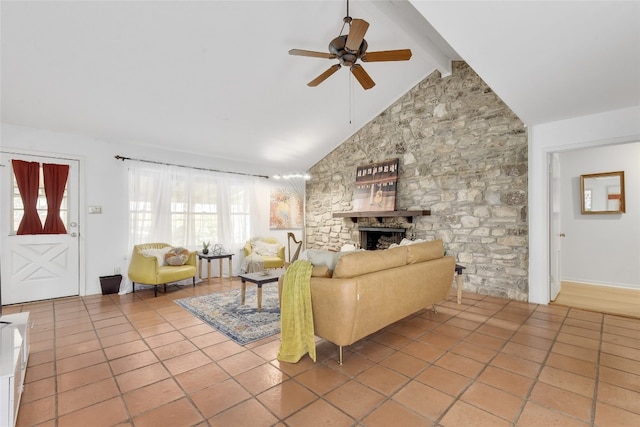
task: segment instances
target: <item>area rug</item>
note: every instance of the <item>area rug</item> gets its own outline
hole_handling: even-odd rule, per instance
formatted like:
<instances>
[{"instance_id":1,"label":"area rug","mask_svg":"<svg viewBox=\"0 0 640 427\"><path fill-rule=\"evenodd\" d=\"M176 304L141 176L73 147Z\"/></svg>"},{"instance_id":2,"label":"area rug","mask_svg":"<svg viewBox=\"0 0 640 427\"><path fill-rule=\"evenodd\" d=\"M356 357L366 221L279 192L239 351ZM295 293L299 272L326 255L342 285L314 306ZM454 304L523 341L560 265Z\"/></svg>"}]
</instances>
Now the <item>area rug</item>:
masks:
<instances>
[{"instance_id":1,"label":"area rug","mask_svg":"<svg viewBox=\"0 0 640 427\"><path fill-rule=\"evenodd\" d=\"M240 288L206 295L175 300L175 302L198 318L210 325L239 344L243 345L280 333L280 314L277 285L271 284L263 286L262 303L262 312L257 312L257 287L247 283L245 304L241 306L241 297Z\"/></svg>"}]
</instances>

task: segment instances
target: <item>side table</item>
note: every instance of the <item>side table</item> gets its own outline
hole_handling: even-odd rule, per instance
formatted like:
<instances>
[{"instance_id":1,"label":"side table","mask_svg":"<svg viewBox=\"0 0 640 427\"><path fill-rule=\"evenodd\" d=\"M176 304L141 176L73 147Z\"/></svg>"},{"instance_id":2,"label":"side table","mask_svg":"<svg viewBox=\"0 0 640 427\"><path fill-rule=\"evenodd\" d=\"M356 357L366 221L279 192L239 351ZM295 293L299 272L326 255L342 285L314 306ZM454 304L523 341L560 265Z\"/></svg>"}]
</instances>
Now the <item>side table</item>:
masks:
<instances>
[{"instance_id":1,"label":"side table","mask_svg":"<svg viewBox=\"0 0 640 427\"><path fill-rule=\"evenodd\" d=\"M250 273L243 273L239 274L241 281L241 302L244 306L246 293L246 282L254 283L257 287L257 311L261 313L262 303L262 285L268 283L277 282L281 276L285 273L285 269L275 269L271 270L266 270L262 272Z\"/></svg>"},{"instance_id":2,"label":"side table","mask_svg":"<svg viewBox=\"0 0 640 427\"><path fill-rule=\"evenodd\" d=\"M200 278L203 279L203 271L202 264L204 259L208 260L207 261L207 280L210 281L211 275L211 260L219 259L219 277L222 278L223 263L223 259L227 258L229 261L229 278L232 278L232 261L233 253L223 254L213 255L215 254L204 254L198 251L197 255L199 259L200 263Z\"/></svg>"},{"instance_id":3,"label":"side table","mask_svg":"<svg viewBox=\"0 0 640 427\"><path fill-rule=\"evenodd\" d=\"M457 280L457 303L461 305L462 293L462 277L463 271L466 267L456 264L455 267L456 276Z\"/></svg>"}]
</instances>

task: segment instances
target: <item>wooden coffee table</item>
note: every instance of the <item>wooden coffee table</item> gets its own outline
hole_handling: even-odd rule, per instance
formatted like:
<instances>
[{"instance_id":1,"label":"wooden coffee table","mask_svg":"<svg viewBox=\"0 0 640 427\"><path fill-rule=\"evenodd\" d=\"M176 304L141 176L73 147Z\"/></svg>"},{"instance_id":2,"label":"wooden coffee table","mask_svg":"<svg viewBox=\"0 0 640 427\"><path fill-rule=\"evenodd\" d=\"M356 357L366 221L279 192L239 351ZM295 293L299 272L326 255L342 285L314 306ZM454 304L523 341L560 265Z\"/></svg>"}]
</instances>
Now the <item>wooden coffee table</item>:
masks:
<instances>
[{"instance_id":1,"label":"wooden coffee table","mask_svg":"<svg viewBox=\"0 0 640 427\"><path fill-rule=\"evenodd\" d=\"M241 303L245 305L246 286L246 282L257 284L257 308L258 312L261 312L262 300L262 285L268 283L277 282L281 276L285 273L286 269L271 269L260 272L252 273L245 273L239 274L242 283L241 288Z\"/></svg>"}]
</instances>

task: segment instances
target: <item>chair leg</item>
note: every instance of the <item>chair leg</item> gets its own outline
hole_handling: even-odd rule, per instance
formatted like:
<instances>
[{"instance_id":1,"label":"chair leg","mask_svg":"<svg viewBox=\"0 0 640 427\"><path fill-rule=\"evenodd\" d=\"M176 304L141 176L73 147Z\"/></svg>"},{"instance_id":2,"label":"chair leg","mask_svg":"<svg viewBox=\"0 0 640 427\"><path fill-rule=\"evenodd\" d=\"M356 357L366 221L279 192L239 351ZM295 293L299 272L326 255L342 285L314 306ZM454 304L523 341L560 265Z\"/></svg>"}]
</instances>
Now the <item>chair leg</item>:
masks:
<instances>
[{"instance_id":1,"label":"chair leg","mask_svg":"<svg viewBox=\"0 0 640 427\"><path fill-rule=\"evenodd\" d=\"M154 297L157 297L158 290L158 286L156 284L154 287Z\"/></svg>"},{"instance_id":2,"label":"chair leg","mask_svg":"<svg viewBox=\"0 0 640 427\"><path fill-rule=\"evenodd\" d=\"M195 275L192 279L193 285L194 289L195 287Z\"/></svg>"},{"instance_id":3,"label":"chair leg","mask_svg":"<svg viewBox=\"0 0 640 427\"><path fill-rule=\"evenodd\" d=\"M164 292L166 295L167 291L167 285L165 282L164 287Z\"/></svg>"},{"instance_id":4,"label":"chair leg","mask_svg":"<svg viewBox=\"0 0 640 427\"><path fill-rule=\"evenodd\" d=\"M132 287L133 289L132 293L135 293L135 282L132 282Z\"/></svg>"}]
</instances>

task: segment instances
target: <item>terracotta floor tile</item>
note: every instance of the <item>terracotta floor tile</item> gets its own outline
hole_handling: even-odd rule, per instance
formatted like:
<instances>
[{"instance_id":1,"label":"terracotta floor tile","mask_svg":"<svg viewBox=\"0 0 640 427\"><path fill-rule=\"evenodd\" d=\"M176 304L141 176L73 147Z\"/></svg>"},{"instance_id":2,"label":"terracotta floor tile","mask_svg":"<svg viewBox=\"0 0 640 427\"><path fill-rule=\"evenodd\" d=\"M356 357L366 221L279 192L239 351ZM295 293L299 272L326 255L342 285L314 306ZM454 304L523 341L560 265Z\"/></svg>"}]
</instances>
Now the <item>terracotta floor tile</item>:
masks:
<instances>
[{"instance_id":1,"label":"terracotta floor tile","mask_svg":"<svg viewBox=\"0 0 640 427\"><path fill-rule=\"evenodd\" d=\"M105 362L106 359L102 350L98 350L81 354L77 356L68 357L57 361L56 364L56 370L58 374L64 373Z\"/></svg>"},{"instance_id":2,"label":"terracotta floor tile","mask_svg":"<svg viewBox=\"0 0 640 427\"><path fill-rule=\"evenodd\" d=\"M414 377L428 366L424 360L417 358L400 351L398 351L380 363L382 365L402 374L410 377Z\"/></svg>"},{"instance_id":3,"label":"terracotta floor tile","mask_svg":"<svg viewBox=\"0 0 640 427\"><path fill-rule=\"evenodd\" d=\"M509 422L462 401L457 401L441 420L439 424L444 427L474 426L493 427L507 427L511 425Z\"/></svg>"},{"instance_id":4,"label":"terracotta floor tile","mask_svg":"<svg viewBox=\"0 0 640 427\"><path fill-rule=\"evenodd\" d=\"M359 344L354 345L352 351L366 358L375 362L378 362L386 358L394 352L394 349L377 343L372 341L365 340L358 343Z\"/></svg>"},{"instance_id":5,"label":"terracotta floor tile","mask_svg":"<svg viewBox=\"0 0 640 427\"><path fill-rule=\"evenodd\" d=\"M403 347L412 341L411 339L405 336L392 331L387 331L376 336L372 339L378 344L395 349L399 349Z\"/></svg>"},{"instance_id":6,"label":"terracotta floor tile","mask_svg":"<svg viewBox=\"0 0 640 427\"><path fill-rule=\"evenodd\" d=\"M207 388L191 394L191 398L200 411L206 418L210 418L251 397L251 395L233 379L229 379L215 384Z\"/></svg>"},{"instance_id":7,"label":"terracotta floor tile","mask_svg":"<svg viewBox=\"0 0 640 427\"><path fill-rule=\"evenodd\" d=\"M210 363L211 359L206 356L202 351L195 351L193 352L170 359L163 362L165 366L174 376L179 374Z\"/></svg>"},{"instance_id":8,"label":"terracotta floor tile","mask_svg":"<svg viewBox=\"0 0 640 427\"><path fill-rule=\"evenodd\" d=\"M589 378L595 379L597 371L597 364L593 362L590 362L556 353L550 353L546 361L546 365L552 367L559 369Z\"/></svg>"},{"instance_id":9,"label":"terracotta floor tile","mask_svg":"<svg viewBox=\"0 0 640 427\"><path fill-rule=\"evenodd\" d=\"M56 369L54 362L48 362L37 365L28 367L25 376L25 383L34 382L47 378L51 377L55 375Z\"/></svg>"},{"instance_id":10,"label":"terracotta floor tile","mask_svg":"<svg viewBox=\"0 0 640 427\"><path fill-rule=\"evenodd\" d=\"M18 427L29 427L34 426L49 420L54 420L56 416L56 396L49 396L47 397L29 402L21 402L19 410L16 425Z\"/></svg>"},{"instance_id":11,"label":"terracotta floor tile","mask_svg":"<svg viewBox=\"0 0 640 427\"><path fill-rule=\"evenodd\" d=\"M597 350L600 346L600 339L593 339L582 336L579 336L561 332L557 338L557 342L560 342L568 344L593 350Z\"/></svg>"},{"instance_id":12,"label":"terracotta floor tile","mask_svg":"<svg viewBox=\"0 0 640 427\"><path fill-rule=\"evenodd\" d=\"M630 373L610 368L601 365L599 372L599 381L614 385L631 390L631 391L640 392L640 375L630 374Z\"/></svg>"},{"instance_id":13,"label":"terracotta floor tile","mask_svg":"<svg viewBox=\"0 0 640 427\"><path fill-rule=\"evenodd\" d=\"M619 335L610 333L602 333L602 341L608 343L619 345L636 349L640 349L640 338L633 338Z\"/></svg>"},{"instance_id":14,"label":"terracotta floor tile","mask_svg":"<svg viewBox=\"0 0 640 427\"><path fill-rule=\"evenodd\" d=\"M505 339L498 338L481 333L477 332L473 332L465 338L465 342L473 345L489 349L490 350L498 351L505 345L506 341Z\"/></svg>"},{"instance_id":15,"label":"terracotta floor tile","mask_svg":"<svg viewBox=\"0 0 640 427\"><path fill-rule=\"evenodd\" d=\"M246 351L243 347L236 343L228 339L227 340L207 347L203 349L203 352L209 356L212 360L217 361L224 359L232 355Z\"/></svg>"},{"instance_id":16,"label":"terracotta floor tile","mask_svg":"<svg viewBox=\"0 0 640 427\"><path fill-rule=\"evenodd\" d=\"M222 342L229 340L226 336L214 330L207 333L190 338L190 342L191 342L196 346L201 349L203 349Z\"/></svg>"},{"instance_id":17,"label":"terracotta floor tile","mask_svg":"<svg viewBox=\"0 0 640 427\"><path fill-rule=\"evenodd\" d=\"M638 414L640 414L640 392L637 392L610 384L602 382L598 384L598 393L597 397L598 401Z\"/></svg>"},{"instance_id":18,"label":"terracotta floor tile","mask_svg":"<svg viewBox=\"0 0 640 427\"><path fill-rule=\"evenodd\" d=\"M595 416L595 426L636 426L640 425L640 414L624 410L618 407L614 406L599 401L596 403Z\"/></svg>"},{"instance_id":19,"label":"terracotta floor tile","mask_svg":"<svg viewBox=\"0 0 640 427\"><path fill-rule=\"evenodd\" d=\"M140 335L137 331L133 330L134 331L128 331L123 333L100 338L103 347L107 348L115 345L122 344L134 341L141 339Z\"/></svg>"},{"instance_id":20,"label":"terracotta floor tile","mask_svg":"<svg viewBox=\"0 0 640 427\"><path fill-rule=\"evenodd\" d=\"M110 399L71 413L66 415L60 416L58 424L59 427L93 426L97 427L106 426L112 426L127 420L128 416L121 398L115 397Z\"/></svg>"},{"instance_id":21,"label":"terracotta floor tile","mask_svg":"<svg viewBox=\"0 0 640 427\"><path fill-rule=\"evenodd\" d=\"M445 349L426 343L415 341L401 349L402 352L419 359L428 362L433 362L442 356L446 351Z\"/></svg>"},{"instance_id":22,"label":"terracotta floor tile","mask_svg":"<svg viewBox=\"0 0 640 427\"><path fill-rule=\"evenodd\" d=\"M589 423L577 419L557 411L540 405L533 402L528 402L519 418L517 425L519 427L538 427L542 426L549 427L588 427Z\"/></svg>"},{"instance_id":23,"label":"terracotta floor tile","mask_svg":"<svg viewBox=\"0 0 640 427\"><path fill-rule=\"evenodd\" d=\"M432 365L415 378L417 380L435 389L455 397L459 395L471 382L471 379L446 369L435 366Z\"/></svg>"},{"instance_id":24,"label":"terracotta floor tile","mask_svg":"<svg viewBox=\"0 0 640 427\"><path fill-rule=\"evenodd\" d=\"M498 353L494 350L490 350L485 348L479 347L471 343L464 341L455 346L451 351L456 354L475 360L482 363L488 363Z\"/></svg>"},{"instance_id":25,"label":"terracotta floor tile","mask_svg":"<svg viewBox=\"0 0 640 427\"><path fill-rule=\"evenodd\" d=\"M231 356L225 359L219 360L218 363L223 369L231 375L237 375L252 369L265 363L264 359L250 351L245 351Z\"/></svg>"},{"instance_id":26,"label":"terracotta floor tile","mask_svg":"<svg viewBox=\"0 0 640 427\"><path fill-rule=\"evenodd\" d=\"M640 362L633 360L613 355L607 354L601 354L600 363L604 366L610 367L616 369L632 373L636 375L640 375Z\"/></svg>"},{"instance_id":27,"label":"terracotta floor tile","mask_svg":"<svg viewBox=\"0 0 640 427\"><path fill-rule=\"evenodd\" d=\"M499 353L489 364L512 372L532 378L536 378L541 368L540 364L523 359L507 353Z\"/></svg>"},{"instance_id":28,"label":"terracotta floor tile","mask_svg":"<svg viewBox=\"0 0 640 427\"><path fill-rule=\"evenodd\" d=\"M437 327L432 330L433 333L440 334L453 338L460 340L469 335L473 331L466 329L460 327L448 324L444 324Z\"/></svg>"},{"instance_id":29,"label":"terracotta floor tile","mask_svg":"<svg viewBox=\"0 0 640 427\"><path fill-rule=\"evenodd\" d=\"M540 350L536 348L514 342L508 342L502 350L503 353L511 354L520 358L538 363L542 363L546 359L548 352L547 350Z\"/></svg>"},{"instance_id":30,"label":"terracotta floor tile","mask_svg":"<svg viewBox=\"0 0 640 427\"><path fill-rule=\"evenodd\" d=\"M151 350L145 351L126 356L109 362L114 375L118 375L122 373L132 371L141 367L153 364L159 362L159 360Z\"/></svg>"},{"instance_id":31,"label":"terracotta floor tile","mask_svg":"<svg viewBox=\"0 0 640 427\"><path fill-rule=\"evenodd\" d=\"M354 420L344 413L333 406L322 400L317 400L284 420L285 424L292 427L298 426L303 427L324 426L349 427L354 424Z\"/></svg>"},{"instance_id":32,"label":"terracotta floor tile","mask_svg":"<svg viewBox=\"0 0 640 427\"><path fill-rule=\"evenodd\" d=\"M566 334L588 338L595 340L599 340L602 334L600 330L587 329L575 326L569 325L563 325L559 332Z\"/></svg>"},{"instance_id":33,"label":"terracotta floor tile","mask_svg":"<svg viewBox=\"0 0 640 427\"><path fill-rule=\"evenodd\" d=\"M56 347L56 359L62 359L68 357L99 350L102 348L99 339L92 339L94 340L84 341L80 343L73 344L62 347Z\"/></svg>"},{"instance_id":34,"label":"terracotta floor tile","mask_svg":"<svg viewBox=\"0 0 640 427\"><path fill-rule=\"evenodd\" d=\"M130 414L134 417L142 413L166 404L177 400L185 396L184 392L173 379L169 378L131 391L124 394L123 398Z\"/></svg>"},{"instance_id":35,"label":"terracotta floor tile","mask_svg":"<svg viewBox=\"0 0 640 427\"><path fill-rule=\"evenodd\" d=\"M153 349L158 347L185 340L185 336L178 331L174 331L166 332L166 333L155 335L145 338L145 340L149 346L149 347Z\"/></svg>"},{"instance_id":36,"label":"terracotta floor tile","mask_svg":"<svg viewBox=\"0 0 640 427\"><path fill-rule=\"evenodd\" d=\"M32 401L37 400L54 395L56 392L56 383L54 377L49 377L47 378L33 382L25 383L23 391L21 398L21 403L31 402Z\"/></svg>"},{"instance_id":37,"label":"terracotta floor tile","mask_svg":"<svg viewBox=\"0 0 640 427\"><path fill-rule=\"evenodd\" d=\"M602 353L610 354L629 359L640 361L640 351L636 348L619 345L608 342L603 342L601 348Z\"/></svg>"},{"instance_id":38,"label":"terracotta floor tile","mask_svg":"<svg viewBox=\"0 0 640 427\"><path fill-rule=\"evenodd\" d=\"M386 396L389 396L393 394L407 383L409 378L390 369L377 365L368 369L356 377L357 380L363 384L370 387Z\"/></svg>"},{"instance_id":39,"label":"terracotta floor tile","mask_svg":"<svg viewBox=\"0 0 640 427\"><path fill-rule=\"evenodd\" d=\"M519 331L514 334L510 341L513 343L516 343L541 350L546 351L550 350L553 344L553 339L543 338L545 337L532 336L531 334L524 332L520 329Z\"/></svg>"},{"instance_id":40,"label":"terracotta floor tile","mask_svg":"<svg viewBox=\"0 0 640 427\"><path fill-rule=\"evenodd\" d=\"M377 407L385 398L383 395L369 388L354 380L351 380L325 395L326 400L355 419L360 419L371 411L371 408Z\"/></svg>"},{"instance_id":41,"label":"terracotta floor tile","mask_svg":"<svg viewBox=\"0 0 640 427\"><path fill-rule=\"evenodd\" d=\"M268 427L276 425L278 420L260 403L255 399L249 399L213 417L208 420L209 425L213 427L243 426L252 427Z\"/></svg>"},{"instance_id":42,"label":"terracotta floor tile","mask_svg":"<svg viewBox=\"0 0 640 427\"><path fill-rule=\"evenodd\" d=\"M159 407L134 418L134 423L136 427L180 426L192 426L204 420L200 412L185 398L179 400Z\"/></svg>"},{"instance_id":43,"label":"terracotta floor tile","mask_svg":"<svg viewBox=\"0 0 640 427\"><path fill-rule=\"evenodd\" d=\"M161 363L154 363L116 376L116 380L122 393L125 393L165 379L170 377L171 375Z\"/></svg>"},{"instance_id":44,"label":"terracotta floor tile","mask_svg":"<svg viewBox=\"0 0 640 427\"><path fill-rule=\"evenodd\" d=\"M189 371L183 372L175 376L175 378L184 390L188 393L192 393L203 389L226 380L231 377L214 362L212 362L206 365L201 366Z\"/></svg>"},{"instance_id":45,"label":"terracotta floor tile","mask_svg":"<svg viewBox=\"0 0 640 427\"><path fill-rule=\"evenodd\" d=\"M576 358L590 362L597 362L598 356L597 350L588 349L586 348L559 342L556 342L552 348L552 352L557 353Z\"/></svg>"},{"instance_id":46,"label":"terracotta floor tile","mask_svg":"<svg viewBox=\"0 0 640 427\"><path fill-rule=\"evenodd\" d=\"M564 323L564 325L574 326L598 331L601 330L602 326L600 322L594 322L578 319L567 317Z\"/></svg>"},{"instance_id":47,"label":"terracotta floor tile","mask_svg":"<svg viewBox=\"0 0 640 427\"><path fill-rule=\"evenodd\" d=\"M524 404L524 400L499 389L475 381L464 393L459 399L496 416L512 423L520 411Z\"/></svg>"},{"instance_id":48,"label":"terracotta floor tile","mask_svg":"<svg viewBox=\"0 0 640 427\"><path fill-rule=\"evenodd\" d=\"M137 340L129 342L115 345L111 347L104 349L106 355L108 360L113 360L122 357L141 352L149 350L149 348L146 343L142 340Z\"/></svg>"},{"instance_id":49,"label":"terracotta floor tile","mask_svg":"<svg viewBox=\"0 0 640 427\"><path fill-rule=\"evenodd\" d=\"M344 383L349 380L348 376L338 372L324 365L319 365L294 377L296 381L302 384L318 395L323 395L333 390Z\"/></svg>"},{"instance_id":50,"label":"terracotta floor tile","mask_svg":"<svg viewBox=\"0 0 640 427\"><path fill-rule=\"evenodd\" d=\"M153 351L160 360L166 360L186 354L197 350L197 347L187 340L182 340L173 343L154 348Z\"/></svg>"},{"instance_id":51,"label":"terracotta floor tile","mask_svg":"<svg viewBox=\"0 0 640 427\"><path fill-rule=\"evenodd\" d=\"M415 427L423 427L428 425L432 425L432 421L419 416L412 411L393 401L387 401L375 410L363 420L364 425L371 427L387 427L392 426Z\"/></svg>"},{"instance_id":52,"label":"terracotta floor tile","mask_svg":"<svg viewBox=\"0 0 640 427\"><path fill-rule=\"evenodd\" d=\"M502 339L508 339L514 334L514 330L506 329L488 324L484 324L477 329L476 332Z\"/></svg>"},{"instance_id":53,"label":"terracotta floor tile","mask_svg":"<svg viewBox=\"0 0 640 427\"><path fill-rule=\"evenodd\" d=\"M420 415L434 421L440 418L455 399L451 396L426 385L416 382L411 382L396 393L392 398L392 400L406 407Z\"/></svg>"},{"instance_id":54,"label":"terracotta floor tile","mask_svg":"<svg viewBox=\"0 0 640 427\"><path fill-rule=\"evenodd\" d=\"M270 364L264 364L235 376L233 377L252 394L256 395L276 385L281 384L290 377Z\"/></svg>"},{"instance_id":55,"label":"terracotta floor tile","mask_svg":"<svg viewBox=\"0 0 640 427\"><path fill-rule=\"evenodd\" d=\"M636 339L640 339L640 332L637 328L633 328L621 327L609 324L605 324L603 327L603 333L613 334L630 338Z\"/></svg>"},{"instance_id":56,"label":"terracotta floor tile","mask_svg":"<svg viewBox=\"0 0 640 427\"><path fill-rule=\"evenodd\" d=\"M56 379L57 383L57 389L58 393L64 392L112 377L112 375L109 366L106 362L71 371L67 373L59 374Z\"/></svg>"},{"instance_id":57,"label":"terracotta floor tile","mask_svg":"<svg viewBox=\"0 0 640 427\"><path fill-rule=\"evenodd\" d=\"M566 390L579 394L588 398L593 398L595 387L595 380L562 370L552 367L544 366L539 376L539 381Z\"/></svg>"},{"instance_id":58,"label":"terracotta floor tile","mask_svg":"<svg viewBox=\"0 0 640 427\"><path fill-rule=\"evenodd\" d=\"M98 403L113 397L119 396L119 391L113 378L109 378L90 384L57 394L58 402L58 414L63 415Z\"/></svg>"},{"instance_id":59,"label":"terracotta floor tile","mask_svg":"<svg viewBox=\"0 0 640 427\"><path fill-rule=\"evenodd\" d=\"M474 378L481 372L485 365L469 358L451 353L448 353L435 362L436 365L449 370L460 374L470 378Z\"/></svg>"},{"instance_id":60,"label":"terracotta floor tile","mask_svg":"<svg viewBox=\"0 0 640 427\"><path fill-rule=\"evenodd\" d=\"M528 394L534 381L533 379L505 370L492 366L488 366L478 378L479 382L490 385L498 389L514 395L521 398L525 398Z\"/></svg>"},{"instance_id":61,"label":"terracotta floor tile","mask_svg":"<svg viewBox=\"0 0 640 427\"><path fill-rule=\"evenodd\" d=\"M543 406L566 414L584 421L589 421L591 416L592 400L581 395L540 382L537 382L534 387L531 394L530 400Z\"/></svg>"},{"instance_id":62,"label":"terracotta floor tile","mask_svg":"<svg viewBox=\"0 0 640 427\"><path fill-rule=\"evenodd\" d=\"M271 388L257 396L258 400L277 417L282 420L318 399L316 395L303 386L292 380L288 380Z\"/></svg>"},{"instance_id":63,"label":"terracotta floor tile","mask_svg":"<svg viewBox=\"0 0 640 427\"><path fill-rule=\"evenodd\" d=\"M56 336L56 351L58 347L63 347L88 341L97 339L98 337L94 330L90 329L83 332L65 336Z\"/></svg>"}]
</instances>

